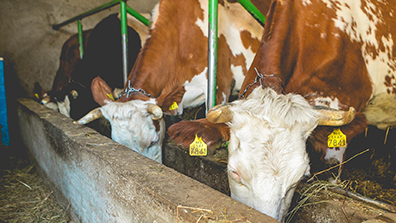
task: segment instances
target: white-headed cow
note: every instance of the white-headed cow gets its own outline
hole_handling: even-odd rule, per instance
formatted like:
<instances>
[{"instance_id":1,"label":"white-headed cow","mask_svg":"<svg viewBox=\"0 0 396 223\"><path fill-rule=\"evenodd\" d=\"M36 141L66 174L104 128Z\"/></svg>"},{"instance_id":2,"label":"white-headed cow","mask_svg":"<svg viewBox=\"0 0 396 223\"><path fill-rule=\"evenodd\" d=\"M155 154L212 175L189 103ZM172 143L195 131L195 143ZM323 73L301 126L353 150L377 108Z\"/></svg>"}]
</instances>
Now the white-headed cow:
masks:
<instances>
[{"instance_id":1,"label":"white-headed cow","mask_svg":"<svg viewBox=\"0 0 396 223\"><path fill-rule=\"evenodd\" d=\"M396 110L390 109L396 102L396 48L394 44L396 40L396 1L354 0L273 0L268 14L260 47L243 83L240 99L229 104L218 106L209 111L206 119L195 122L181 122L171 126L167 132L178 144L187 145L193 141L191 134L202 135L203 142L210 143L219 139L206 137L205 129L215 126L225 140L229 140L229 150L228 173L232 197L253 207L279 220L283 221L289 207L294 189L304 174L309 173L309 162L306 146L307 138L311 141L316 150L323 152L322 160L342 162L344 158L344 152L351 139L363 132L368 123L384 128L395 124ZM339 129L346 137L346 141L333 148L328 145L328 137L335 129ZM377 109L382 112L382 116L391 117L389 121L373 115ZM336 111L326 114L329 108ZM327 127L321 125L330 125L339 127Z\"/></svg>"}]
</instances>

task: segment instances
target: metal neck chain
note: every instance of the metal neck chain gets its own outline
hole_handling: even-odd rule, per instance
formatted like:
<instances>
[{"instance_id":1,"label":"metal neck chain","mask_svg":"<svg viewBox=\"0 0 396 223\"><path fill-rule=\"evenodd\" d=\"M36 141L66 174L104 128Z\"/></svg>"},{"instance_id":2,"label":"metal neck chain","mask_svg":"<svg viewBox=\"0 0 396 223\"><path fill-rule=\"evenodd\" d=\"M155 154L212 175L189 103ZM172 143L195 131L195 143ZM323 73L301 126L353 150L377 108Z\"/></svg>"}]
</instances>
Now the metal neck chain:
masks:
<instances>
[{"instance_id":1,"label":"metal neck chain","mask_svg":"<svg viewBox=\"0 0 396 223\"><path fill-rule=\"evenodd\" d=\"M123 91L120 97L124 95L125 94L127 94L127 98L131 95L129 94L136 93L134 92L140 93L148 97L153 98L155 97L150 94L146 93L143 89L136 89L132 87L131 87L130 83L132 82L129 79L128 86L127 88L126 88L124 92Z\"/></svg>"},{"instance_id":2,"label":"metal neck chain","mask_svg":"<svg viewBox=\"0 0 396 223\"><path fill-rule=\"evenodd\" d=\"M268 74L261 74L256 70L258 69L254 68L256 72L257 76L255 77L255 81L247 86L244 91L239 97L239 99L244 97L249 87L250 87L256 83L259 82L260 86L262 86L262 78L265 77L277 77L281 83L282 88L284 89L282 81L276 74L266 75ZM284 93L286 92L282 91L283 94L286 94Z\"/></svg>"}]
</instances>

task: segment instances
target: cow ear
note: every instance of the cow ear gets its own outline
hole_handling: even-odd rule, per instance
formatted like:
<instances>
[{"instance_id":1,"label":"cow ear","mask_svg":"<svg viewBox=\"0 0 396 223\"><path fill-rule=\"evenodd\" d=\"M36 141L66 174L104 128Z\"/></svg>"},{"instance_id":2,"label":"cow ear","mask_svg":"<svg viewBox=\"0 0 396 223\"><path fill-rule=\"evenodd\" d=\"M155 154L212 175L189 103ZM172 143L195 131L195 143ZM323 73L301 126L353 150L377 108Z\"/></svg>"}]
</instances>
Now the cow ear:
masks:
<instances>
[{"instance_id":1,"label":"cow ear","mask_svg":"<svg viewBox=\"0 0 396 223\"><path fill-rule=\"evenodd\" d=\"M100 105L102 106L114 101L114 97L111 89L105 81L98 76L99 77L94 78L91 83L91 89L94 100Z\"/></svg>"},{"instance_id":2,"label":"cow ear","mask_svg":"<svg viewBox=\"0 0 396 223\"><path fill-rule=\"evenodd\" d=\"M185 92L186 92L184 86L181 86L177 88L173 90L173 91L166 95L161 96L156 99L157 105L159 105L162 109L165 114L172 115L177 115L178 107L179 107Z\"/></svg>"},{"instance_id":3,"label":"cow ear","mask_svg":"<svg viewBox=\"0 0 396 223\"><path fill-rule=\"evenodd\" d=\"M41 86L37 81L34 85L34 93L35 99L40 100L44 97L46 93L45 92Z\"/></svg>"}]
</instances>

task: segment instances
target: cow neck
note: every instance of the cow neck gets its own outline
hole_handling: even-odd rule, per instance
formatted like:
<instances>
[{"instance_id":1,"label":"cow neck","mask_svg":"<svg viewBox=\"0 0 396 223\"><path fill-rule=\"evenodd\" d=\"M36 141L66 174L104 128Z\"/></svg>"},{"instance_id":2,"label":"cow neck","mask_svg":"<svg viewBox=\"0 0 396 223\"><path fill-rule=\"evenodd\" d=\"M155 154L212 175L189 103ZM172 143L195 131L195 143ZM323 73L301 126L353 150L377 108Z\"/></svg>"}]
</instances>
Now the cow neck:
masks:
<instances>
[{"instance_id":1,"label":"cow neck","mask_svg":"<svg viewBox=\"0 0 396 223\"><path fill-rule=\"evenodd\" d=\"M276 91L279 94L285 94L284 89L283 83L281 79L278 75L274 74L262 74L258 72L256 68L254 68L256 73L256 76L254 82L249 84L242 93L241 95L240 93L239 99L244 98L246 93L248 92L252 92L255 88L260 86L263 88L269 87Z\"/></svg>"}]
</instances>

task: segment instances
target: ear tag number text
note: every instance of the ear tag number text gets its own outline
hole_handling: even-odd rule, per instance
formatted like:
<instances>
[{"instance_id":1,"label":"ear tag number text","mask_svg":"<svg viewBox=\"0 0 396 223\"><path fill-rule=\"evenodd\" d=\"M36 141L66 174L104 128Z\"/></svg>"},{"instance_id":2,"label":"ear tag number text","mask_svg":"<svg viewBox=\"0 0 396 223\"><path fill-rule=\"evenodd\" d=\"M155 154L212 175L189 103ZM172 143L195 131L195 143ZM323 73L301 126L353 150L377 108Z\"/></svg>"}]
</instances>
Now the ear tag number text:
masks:
<instances>
[{"instance_id":1,"label":"ear tag number text","mask_svg":"<svg viewBox=\"0 0 396 223\"><path fill-rule=\"evenodd\" d=\"M189 151L189 155L192 156L206 156L207 154L207 145L203 142L202 138L195 135L195 140L190 144Z\"/></svg>"},{"instance_id":2,"label":"ear tag number text","mask_svg":"<svg viewBox=\"0 0 396 223\"><path fill-rule=\"evenodd\" d=\"M340 129L338 128L336 128L328 137L328 147L345 147L346 145L346 135L342 133Z\"/></svg>"}]
</instances>

